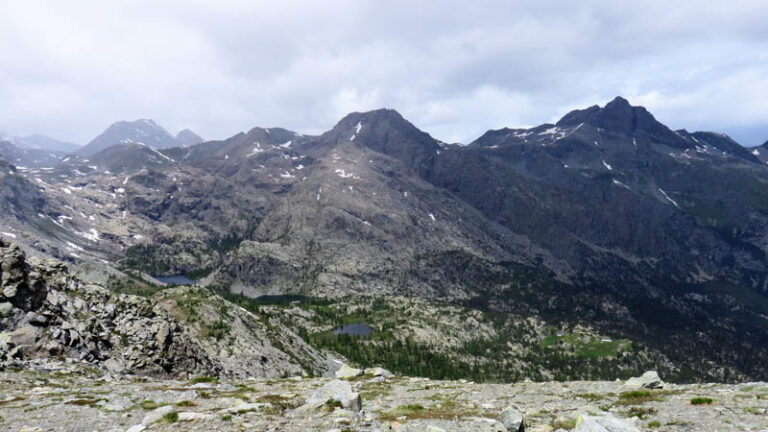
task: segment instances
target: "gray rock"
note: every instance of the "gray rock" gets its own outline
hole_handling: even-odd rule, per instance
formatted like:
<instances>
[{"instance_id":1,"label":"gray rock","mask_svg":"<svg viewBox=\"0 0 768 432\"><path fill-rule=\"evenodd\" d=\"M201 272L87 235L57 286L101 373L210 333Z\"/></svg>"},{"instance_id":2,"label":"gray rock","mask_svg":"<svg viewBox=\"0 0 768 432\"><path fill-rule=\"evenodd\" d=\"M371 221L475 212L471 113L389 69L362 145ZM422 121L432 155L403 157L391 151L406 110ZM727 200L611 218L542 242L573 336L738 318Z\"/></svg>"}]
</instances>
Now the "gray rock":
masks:
<instances>
[{"instance_id":1,"label":"gray rock","mask_svg":"<svg viewBox=\"0 0 768 432\"><path fill-rule=\"evenodd\" d=\"M335 373L335 377L341 379L346 379L358 377L364 374L363 370L351 367L347 364L343 364Z\"/></svg>"},{"instance_id":2,"label":"gray rock","mask_svg":"<svg viewBox=\"0 0 768 432\"><path fill-rule=\"evenodd\" d=\"M607 414L603 416L592 416L584 414L578 418L574 432L641 432L641 428L640 430L633 421L617 418L610 414Z\"/></svg>"},{"instance_id":3,"label":"gray rock","mask_svg":"<svg viewBox=\"0 0 768 432\"><path fill-rule=\"evenodd\" d=\"M32 347L35 343L40 333L40 330L34 327L30 326L24 326L18 328L10 333L10 339L12 343L16 346L23 347Z\"/></svg>"},{"instance_id":4,"label":"gray rock","mask_svg":"<svg viewBox=\"0 0 768 432\"><path fill-rule=\"evenodd\" d=\"M522 413L513 407L508 407L502 411L499 418L500 422L504 425L507 431L518 432L523 432L525 429L524 418Z\"/></svg>"},{"instance_id":5,"label":"gray rock","mask_svg":"<svg viewBox=\"0 0 768 432\"><path fill-rule=\"evenodd\" d=\"M178 415L178 422L191 421L203 421L210 420L214 418L214 416L210 414L197 412L180 412Z\"/></svg>"},{"instance_id":6,"label":"gray rock","mask_svg":"<svg viewBox=\"0 0 768 432\"><path fill-rule=\"evenodd\" d=\"M393 377L393 374L389 371L383 368L379 367L374 367L372 368L367 368L364 370L364 374L367 375L374 377L378 377L389 378Z\"/></svg>"},{"instance_id":7,"label":"gray rock","mask_svg":"<svg viewBox=\"0 0 768 432\"><path fill-rule=\"evenodd\" d=\"M625 384L626 387L635 389L639 388L656 389L660 389L664 388L665 384L661 379L656 371L649 371L638 377L629 378Z\"/></svg>"},{"instance_id":8,"label":"gray rock","mask_svg":"<svg viewBox=\"0 0 768 432\"><path fill-rule=\"evenodd\" d=\"M175 408L172 406L164 406L159 408L158 408L145 415L142 421L142 425L150 425L162 419L165 415L175 411Z\"/></svg>"},{"instance_id":9,"label":"gray rock","mask_svg":"<svg viewBox=\"0 0 768 432\"><path fill-rule=\"evenodd\" d=\"M218 414L235 414L247 412L252 411L257 411L261 410L266 407L272 405L268 403L240 403L230 407L218 411Z\"/></svg>"},{"instance_id":10,"label":"gray rock","mask_svg":"<svg viewBox=\"0 0 768 432\"><path fill-rule=\"evenodd\" d=\"M13 305L9 302L0 302L0 317L4 317L10 315L10 314L13 309Z\"/></svg>"},{"instance_id":11,"label":"gray rock","mask_svg":"<svg viewBox=\"0 0 768 432\"><path fill-rule=\"evenodd\" d=\"M334 380L327 383L317 390L307 399L305 403L300 409L316 409L326 404L329 400L341 403L342 407L354 411L360 411L362 407L362 403L360 395L352 390L351 386L348 382L339 380Z\"/></svg>"}]
</instances>

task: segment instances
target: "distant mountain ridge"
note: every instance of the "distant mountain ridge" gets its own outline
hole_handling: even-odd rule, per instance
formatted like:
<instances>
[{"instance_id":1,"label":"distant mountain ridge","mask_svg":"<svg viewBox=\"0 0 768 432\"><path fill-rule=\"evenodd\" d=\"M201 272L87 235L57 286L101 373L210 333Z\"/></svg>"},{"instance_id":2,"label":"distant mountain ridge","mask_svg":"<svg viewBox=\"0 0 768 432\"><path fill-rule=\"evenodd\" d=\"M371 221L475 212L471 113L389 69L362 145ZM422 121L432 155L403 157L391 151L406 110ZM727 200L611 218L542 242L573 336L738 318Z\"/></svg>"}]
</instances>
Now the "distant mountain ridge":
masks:
<instances>
[{"instance_id":1,"label":"distant mountain ridge","mask_svg":"<svg viewBox=\"0 0 768 432\"><path fill-rule=\"evenodd\" d=\"M0 136L0 140L4 140L12 143L16 146L23 149L29 149L44 150L62 153L69 153L77 150L82 146L69 142L60 140L41 134L31 134L33 135L21 136Z\"/></svg>"},{"instance_id":2,"label":"distant mountain ridge","mask_svg":"<svg viewBox=\"0 0 768 432\"><path fill-rule=\"evenodd\" d=\"M203 139L188 129L183 130L175 137L152 119L140 119L133 121L119 121L109 126L106 130L83 147L77 151L78 155L85 157L93 155L113 145L131 143L144 144L153 148L160 149L201 143Z\"/></svg>"}]
</instances>

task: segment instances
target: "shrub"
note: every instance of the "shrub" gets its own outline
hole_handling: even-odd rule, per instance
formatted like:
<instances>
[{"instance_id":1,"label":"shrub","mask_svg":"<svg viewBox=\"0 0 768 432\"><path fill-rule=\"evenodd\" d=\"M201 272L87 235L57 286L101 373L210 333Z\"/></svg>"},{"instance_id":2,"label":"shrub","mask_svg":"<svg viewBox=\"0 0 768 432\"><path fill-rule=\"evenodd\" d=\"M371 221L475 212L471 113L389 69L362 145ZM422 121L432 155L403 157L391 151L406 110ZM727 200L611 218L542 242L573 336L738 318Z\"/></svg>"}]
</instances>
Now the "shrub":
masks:
<instances>
[{"instance_id":1,"label":"shrub","mask_svg":"<svg viewBox=\"0 0 768 432\"><path fill-rule=\"evenodd\" d=\"M691 405L710 405L714 403L714 399L706 397L695 397L690 400Z\"/></svg>"},{"instance_id":2,"label":"shrub","mask_svg":"<svg viewBox=\"0 0 768 432\"><path fill-rule=\"evenodd\" d=\"M178 421L179 416L177 412L171 412L166 414L162 417L162 421L166 423L174 423Z\"/></svg>"}]
</instances>

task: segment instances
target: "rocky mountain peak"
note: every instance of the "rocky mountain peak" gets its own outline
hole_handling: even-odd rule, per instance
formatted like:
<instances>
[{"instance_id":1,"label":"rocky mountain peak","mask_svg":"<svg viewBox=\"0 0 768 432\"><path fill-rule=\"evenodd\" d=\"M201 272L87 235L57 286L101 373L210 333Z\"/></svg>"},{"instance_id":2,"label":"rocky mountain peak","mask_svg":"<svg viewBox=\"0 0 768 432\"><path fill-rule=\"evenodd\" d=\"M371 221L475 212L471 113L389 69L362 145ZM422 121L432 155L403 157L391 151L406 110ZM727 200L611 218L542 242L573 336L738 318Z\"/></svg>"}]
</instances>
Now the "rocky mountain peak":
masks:
<instances>
[{"instance_id":1,"label":"rocky mountain peak","mask_svg":"<svg viewBox=\"0 0 768 432\"><path fill-rule=\"evenodd\" d=\"M189 129L183 129L176 135L176 139L181 145L186 147L198 144L204 142L204 139L194 132Z\"/></svg>"},{"instance_id":2,"label":"rocky mountain peak","mask_svg":"<svg viewBox=\"0 0 768 432\"><path fill-rule=\"evenodd\" d=\"M419 129L403 117L400 113L393 109L378 109L372 111L351 113L341 119L327 135L339 141L352 141L373 150L401 160L405 162L412 167L417 167L428 158L436 154L440 147L438 141Z\"/></svg>"},{"instance_id":3,"label":"rocky mountain peak","mask_svg":"<svg viewBox=\"0 0 768 432\"><path fill-rule=\"evenodd\" d=\"M572 111L560 119L556 125L560 127L571 127L584 123L613 132L620 133L630 136L639 132L643 132L664 141L674 141L675 134L661 123L657 121L653 115L642 106L633 106L624 97L618 96L602 108L596 105L585 109Z\"/></svg>"},{"instance_id":4,"label":"rocky mountain peak","mask_svg":"<svg viewBox=\"0 0 768 432\"><path fill-rule=\"evenodd\" d=\"M133 121L120 121L111 125L102 133L77 152L81 156L90 156L110 146L122 143L142 143L155 148L167 148L181 145L179 141L156 122L150 119L141 119Z\"/></svg>"}]
</instances>

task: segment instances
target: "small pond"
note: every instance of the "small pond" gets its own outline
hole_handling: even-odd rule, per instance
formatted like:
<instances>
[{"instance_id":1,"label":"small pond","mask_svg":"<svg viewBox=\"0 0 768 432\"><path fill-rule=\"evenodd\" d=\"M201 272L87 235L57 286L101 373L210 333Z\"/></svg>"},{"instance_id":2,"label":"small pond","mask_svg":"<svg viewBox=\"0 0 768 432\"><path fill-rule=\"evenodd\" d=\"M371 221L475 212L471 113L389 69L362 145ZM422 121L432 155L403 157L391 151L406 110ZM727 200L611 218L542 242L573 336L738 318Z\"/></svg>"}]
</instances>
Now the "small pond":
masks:
<instances>
[{"instance_id":1,"label":"small pond","mask_svg":"<svg viewBox=\"0 0 768 432\"><path fill-rule=\"evenodd\" d=\"M374 329L366 324L355 323L353 324L348 324L335 329L333 333L337 335L341 334L345 334L355 336L365 336L369 335L374 332Z\"/></svg>"},{"instance_id":2,"label":"small pond","mask_svg":"<svg viewBox=\"0 0 768 432\"><path fill-rule=\"evenodd\" d=\"M167 276L151 276L161 282L166 284L185 285L193 285L197 282L195 280L191 279L184 275L171 275Z\"/></svg>"}]
</instances>

